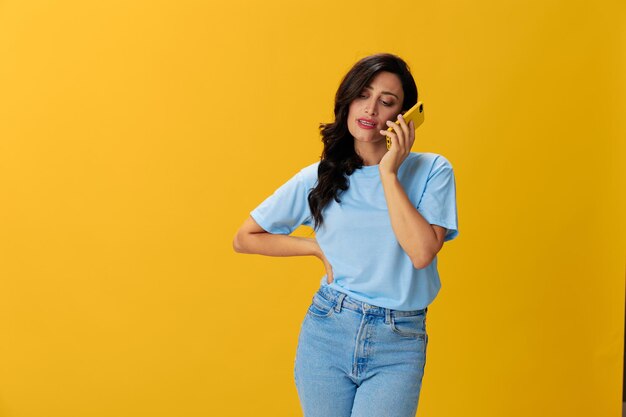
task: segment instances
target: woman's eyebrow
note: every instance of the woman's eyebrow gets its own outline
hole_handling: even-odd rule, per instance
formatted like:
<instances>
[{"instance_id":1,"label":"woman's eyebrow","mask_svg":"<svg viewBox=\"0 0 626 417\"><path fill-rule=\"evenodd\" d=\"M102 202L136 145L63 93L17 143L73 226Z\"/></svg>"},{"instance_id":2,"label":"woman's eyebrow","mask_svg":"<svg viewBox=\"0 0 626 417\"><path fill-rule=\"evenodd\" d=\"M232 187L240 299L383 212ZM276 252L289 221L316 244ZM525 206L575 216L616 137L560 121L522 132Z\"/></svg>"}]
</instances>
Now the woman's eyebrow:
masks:
<instances>
[{"instance_id":1,"label":"woman's eyebrow","mask_svg":"<svg viewBox=\"0 0 626 417\"><path fill-rule=\"evenodd\" d=\"M381 94L391 95L395 97L395 98L399 100L399 97L395 94L391 92L387 91L382 91ZM373 88L369 85L365 87L367 88L366 89L372 90Z\"/></svg>"}]
</instances>

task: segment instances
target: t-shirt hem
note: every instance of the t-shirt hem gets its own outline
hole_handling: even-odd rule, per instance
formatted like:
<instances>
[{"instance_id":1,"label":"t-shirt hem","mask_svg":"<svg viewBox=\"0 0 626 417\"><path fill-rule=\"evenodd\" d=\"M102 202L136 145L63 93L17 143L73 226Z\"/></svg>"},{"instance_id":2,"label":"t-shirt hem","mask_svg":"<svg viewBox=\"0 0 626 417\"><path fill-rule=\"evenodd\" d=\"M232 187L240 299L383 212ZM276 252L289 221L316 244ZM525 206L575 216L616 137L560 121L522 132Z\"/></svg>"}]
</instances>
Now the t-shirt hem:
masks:
<instances>
[{"instance_id":1,"label":"t-shirt hem","mask_svg":"<svg viewBox=\"0 0 626 417\"><path fill-rule=\"evenodd\" d=\"M325 280L322 280L322 287L326 286L343 293L352 298L358 301L369 304L375 305L382 308L388 308L392 310L403 311L409 311L422 310L428 307L432 302L436 296L439 292L439 289L437 289L432 300L423 306L412 307L408 308L399 308L396 306L389 306L377 304L371 300L354 294L350 292L344 288L337 285L329 284L326 283Z\"/></svg>"},{"instance_id":2,"label":"t-shirt hem","mask_svg":"<svg viewBox=\"0 0 626 417\"><path fill-rule=\"evenodd\" d=\"M250 216L268 233L277 234L282 232L276 230L269 226L269 224L265 218L259 213L253 210L250 214Z\"/></svg>"}]
</instances>

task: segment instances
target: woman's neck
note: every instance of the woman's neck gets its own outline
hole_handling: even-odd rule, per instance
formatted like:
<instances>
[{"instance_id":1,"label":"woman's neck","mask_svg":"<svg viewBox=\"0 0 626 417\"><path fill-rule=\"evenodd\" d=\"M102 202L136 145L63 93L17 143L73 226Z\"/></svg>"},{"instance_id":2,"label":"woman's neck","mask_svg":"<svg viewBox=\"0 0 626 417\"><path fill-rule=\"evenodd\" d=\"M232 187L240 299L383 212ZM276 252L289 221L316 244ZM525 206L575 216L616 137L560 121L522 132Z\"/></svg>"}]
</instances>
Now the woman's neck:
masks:
<instances>
[{"instance_id":1,"label":"woman's neck","mask_svg":"<svg viewBox=\"0 0 626 417\"><path fill-rule=\"evenodd\" d=\"M363 160L365 166L377 165L383 157L387 151L386 146L386 142L382 140L382 143L355 143L355 151Z\"/></svg>"}]
</instances>

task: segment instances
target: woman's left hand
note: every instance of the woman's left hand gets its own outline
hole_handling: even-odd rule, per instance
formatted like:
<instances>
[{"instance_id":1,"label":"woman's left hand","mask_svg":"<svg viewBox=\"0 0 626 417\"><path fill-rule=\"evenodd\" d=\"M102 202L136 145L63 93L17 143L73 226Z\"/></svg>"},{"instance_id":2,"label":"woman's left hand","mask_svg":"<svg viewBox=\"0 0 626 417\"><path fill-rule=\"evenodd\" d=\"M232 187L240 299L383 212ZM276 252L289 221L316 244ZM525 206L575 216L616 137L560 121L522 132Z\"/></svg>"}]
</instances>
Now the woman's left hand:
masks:
<instances>
[{"instance_id":1,"label":"woman's left hand","mask_svg":"<svg viewBox=\"0 0 626 417\"><path fill-rule=\"evenodd\" d=\"M384 155L379 164L379 170L381 174L388 173L397 174L399 167L409 154L415 139L415 133L414 122L412 121L407 125L402 115L398 115L399 124L389 121L386 122L388 126L393 127L393 131L380 130L380 133L391 138L391 147L388 152Z\"/></svg>"}]
</instances>

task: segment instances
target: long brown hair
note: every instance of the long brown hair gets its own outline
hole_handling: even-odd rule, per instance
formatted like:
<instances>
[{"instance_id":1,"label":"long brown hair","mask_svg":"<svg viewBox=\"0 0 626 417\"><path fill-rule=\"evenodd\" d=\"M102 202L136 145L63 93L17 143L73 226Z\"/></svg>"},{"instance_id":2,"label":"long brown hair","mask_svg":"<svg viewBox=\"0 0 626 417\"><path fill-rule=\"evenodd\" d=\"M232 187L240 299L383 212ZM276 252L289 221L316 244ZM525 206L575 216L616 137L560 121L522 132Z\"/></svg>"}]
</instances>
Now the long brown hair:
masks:
<instances>
[{"instance_id":1,"label":"long brown hair","mask_svg":"<svg viewBox=\"0 0 626 417\"><path fill-rule=\"evenodd\" d=\"M336 92L334 110L335 121L331 123L321 123L319 127L321 133L324 146L318 169L318 181L316 187L311 190L308 196L308 203L315 222L314 230L317 230L323 223L322 211L334 198L336 202L341 202L339 195L349 188L349 176L357 169L363 167L363 160L356 152L354 148L354 139L348 129L347 121L350 104L379 72L384 71L396 74L400 79L404 93L404 100L402 106L402 111L406 111L417 102L418 94L417 88L407 63L397 56L389 53L381 53L368 56L358 61L345 75Z\"/></svg>"}]
</instances>

